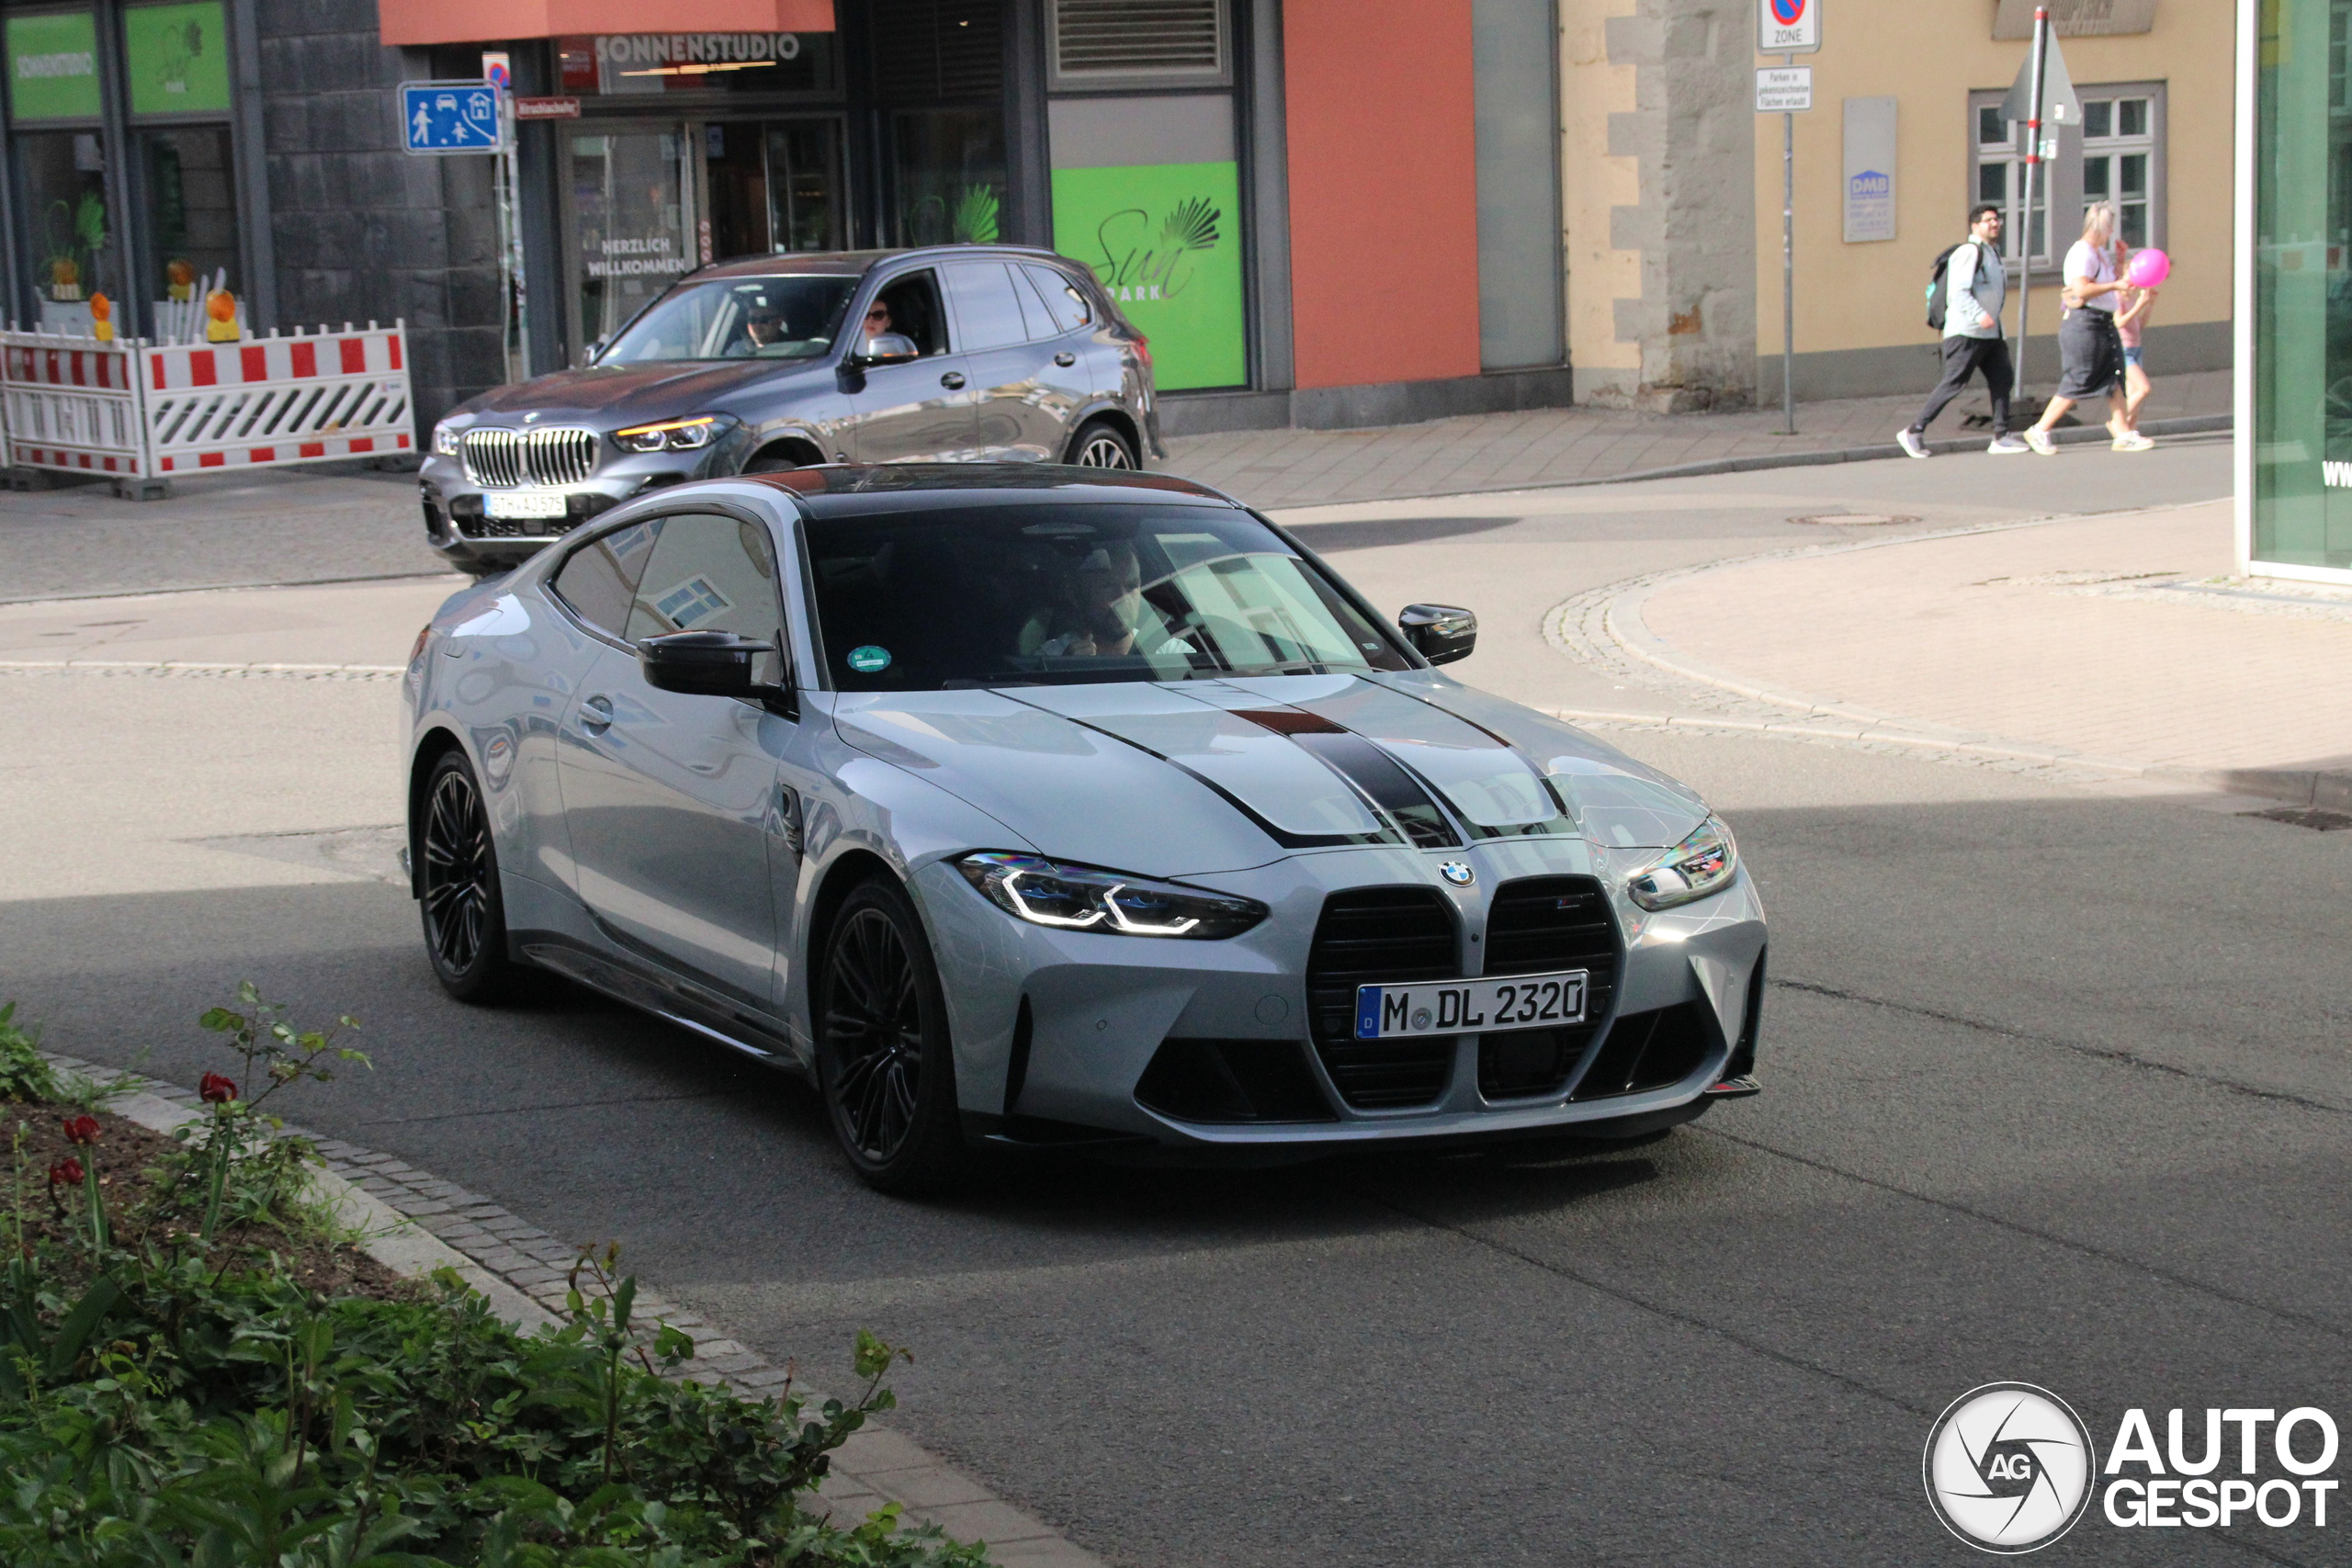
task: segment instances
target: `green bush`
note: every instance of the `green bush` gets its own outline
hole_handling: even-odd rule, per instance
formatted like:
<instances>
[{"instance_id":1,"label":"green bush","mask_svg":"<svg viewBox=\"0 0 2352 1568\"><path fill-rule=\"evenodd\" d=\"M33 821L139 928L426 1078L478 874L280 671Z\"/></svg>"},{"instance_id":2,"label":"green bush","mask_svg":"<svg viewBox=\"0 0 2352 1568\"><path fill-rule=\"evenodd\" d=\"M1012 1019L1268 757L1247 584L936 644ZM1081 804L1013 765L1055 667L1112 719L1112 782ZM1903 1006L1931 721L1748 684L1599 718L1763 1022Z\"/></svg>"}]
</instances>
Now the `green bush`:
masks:
<instances>
[{"instance_id":1,"label":"green bush","mask_svg":"<svg viewBox=\"0 0 2352 1568\"><path fill-rule=\"evenodd\" d=\"M15 1568L985 1568L984 1550L899 1526L895 1504L847 1531L804 1513L799 1505L828 1472L831 1453L872 1415L894 1406L883 1379L902 1351L861 1332L852 1362L862 1389L854 1402L745 1398L687 1378L695 1347L675 1328L634 1320L635 1280L616 1275L617 1249L582 1255L562 1326L518 1333L451 1275L394 1298L326 1294L299 1281L288 1259L322 1238L288 1235L285 1250L227 1248L213 1229L273 1211L286 1175L231 1082L208 1074L211 1118L158 1167L102 1191L97 1169L107 1134L94 1118L66 1120L74 1157L51 1167L48 1222L28 1212L21 1129L12 1254L0 1269L0 1561ZM246 988L243 1015L207 1015L247 1052L247 1079L296 1082L326 1055L323 1038L286 1033L270 1051L273 1018ZM106 1201L135 1188L143 1219L116 1227Z\"/></svg>"}]
</instances>

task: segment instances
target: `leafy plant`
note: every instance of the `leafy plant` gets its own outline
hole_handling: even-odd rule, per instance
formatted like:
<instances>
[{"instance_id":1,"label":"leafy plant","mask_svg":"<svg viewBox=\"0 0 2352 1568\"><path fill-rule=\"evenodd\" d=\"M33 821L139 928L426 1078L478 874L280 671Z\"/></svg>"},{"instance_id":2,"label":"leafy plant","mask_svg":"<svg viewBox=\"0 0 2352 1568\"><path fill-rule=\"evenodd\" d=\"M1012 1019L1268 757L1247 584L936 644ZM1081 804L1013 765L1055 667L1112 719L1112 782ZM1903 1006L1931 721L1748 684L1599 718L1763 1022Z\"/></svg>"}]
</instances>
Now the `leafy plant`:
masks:
<instances>
[{"instance_id":1,"label":"leafy plant","mask_svg":"<svg viewBox=\"0 0 2352 1568\"><path fill-rule=\"evenodd\" d=\"M24 1102L54 1100L62 1097L58 1074L40 1051L38 1035L15 1022L17 1003L13 1000L0 1007L0 1100Z\"/></svg>"},{"instance_id":2,"label":"leafy plant","mask_svg":"<svg viewBox=\"0 0 2352 1568\"><path fill-rule=\"evenodd\" d=\"M951 233L956 243L993 243L999 239L1000 198L994 186L983 184L966 185L958 194L952 214Z\"/></svg>"}]
</instances>

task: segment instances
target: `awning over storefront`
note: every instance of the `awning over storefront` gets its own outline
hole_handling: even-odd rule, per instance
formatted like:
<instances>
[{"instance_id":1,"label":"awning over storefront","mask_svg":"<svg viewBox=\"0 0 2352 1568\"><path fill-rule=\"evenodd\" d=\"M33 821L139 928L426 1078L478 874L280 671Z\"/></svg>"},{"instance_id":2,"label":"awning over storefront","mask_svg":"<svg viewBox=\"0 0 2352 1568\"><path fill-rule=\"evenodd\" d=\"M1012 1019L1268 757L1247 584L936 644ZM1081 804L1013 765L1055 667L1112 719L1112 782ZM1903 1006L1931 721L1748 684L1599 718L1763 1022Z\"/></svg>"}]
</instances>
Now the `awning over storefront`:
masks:
<instances>
[{"instance_id":1,"label":"awning over storefront","mask_svg":"<svg viewBox=\"0 0 2352 1568\"><path fill-rule=\"evenodd\" d=\"M581 34L709 33L729 31L807 33L835 31L833 0L379 0L380 37L387 46L503 40Z\"/></svg>"}]
</instances>

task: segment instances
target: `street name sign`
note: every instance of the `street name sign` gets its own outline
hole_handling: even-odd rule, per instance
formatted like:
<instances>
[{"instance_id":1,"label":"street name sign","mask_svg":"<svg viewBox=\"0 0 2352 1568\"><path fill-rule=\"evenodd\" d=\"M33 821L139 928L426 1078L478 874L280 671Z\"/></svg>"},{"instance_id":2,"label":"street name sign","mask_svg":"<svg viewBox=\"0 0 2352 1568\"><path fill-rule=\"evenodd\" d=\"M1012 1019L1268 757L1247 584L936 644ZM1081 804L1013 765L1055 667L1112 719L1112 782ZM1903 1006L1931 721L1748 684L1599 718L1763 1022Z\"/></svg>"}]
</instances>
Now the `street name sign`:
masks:
<instances>
[{"instance_id":1,"label":"street name sign","mask_svg":"<svg viewBox=\"0 0 2352 1568\"><path fill-rule=\"evenodd\" d=\"M1758 53L1781 54L1819 51L1821 45L1821 0L1758 0Z\"/></svg>"},{"instance_id":2,"label":"street name sign","mask_svg":"<svg viewBox=\"0 0 2352 1568\"><path fill-rule=\"evenodd\" d=\"M571 96L517 96L513 100L515 118L521 120L573 119L581 117L581 98Z\"/></svg>"},{"instance_id":3,"label":"street name sign","mask_svg":"<svg viewBox=\"0 0 2352 1568\"><path fill-rule=\"evenodd\" d=\"M399 86L405 151L411 154L439 155L492 152L503 146L497 89L487 79L405 82Z\"/></svg>"},{"instance_id":4,"label":"street name sign","mask_svg":"<svg viewBox=\"0 0 2352 1568\"><path fill-rule=\"evenodd\" d=\"M1756 73L1756 113L1786 113L1808 111L1813 107L1812 67L1759 67Z\"/></svg>"}]
</instances>

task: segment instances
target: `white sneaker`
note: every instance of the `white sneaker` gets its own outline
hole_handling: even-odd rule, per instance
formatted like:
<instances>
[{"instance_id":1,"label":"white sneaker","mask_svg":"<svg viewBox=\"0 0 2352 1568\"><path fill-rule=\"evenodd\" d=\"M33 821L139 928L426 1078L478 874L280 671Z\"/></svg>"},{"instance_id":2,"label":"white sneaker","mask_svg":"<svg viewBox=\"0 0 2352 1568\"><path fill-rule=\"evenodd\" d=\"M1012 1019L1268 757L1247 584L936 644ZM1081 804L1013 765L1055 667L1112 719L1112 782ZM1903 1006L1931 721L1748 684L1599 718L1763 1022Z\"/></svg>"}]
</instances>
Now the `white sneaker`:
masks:
<instances>
[{"instance_id":1,"label":"white sneaker","mask_svg":"<svg viewBox=\"0 0 2352 1568\"><path fill-rule=\"evenodd\" d=\"M2142 452L2154 449L2156 443L2136 431L2129 431L2113 441L2112 449L2121 452Z\"/></svg>"},{"instance_id":2,"label":"white sneaker","mask_svg":"<svg viewBox=\"0 0 2352 1568\"><path fill-rule=\"evenodd\" d=\"M2057 452L2057 447L2046 432L2037 427L2028 429L2022 437L2026 445L2035 454L2044 456L2054 456Z\"/></svg>"},{"instance_id":3,"label":"white sneaker","mask_svg":"<svg viewBox=\"0 0 2352 1568\"><path fill-rule=\"evenodd\" d=\"M1993 455L2017 455L2028 453L2032 449L2024 442L2012 434L1996 438L1988 445L1987 452Z\"/></svg>"},{"instance_id":4,"label":"white sneaker","mask_svg":"<svg viewBox=\"0 0 2352 1568\"><path fill-rule=\"evenodd\" d=\"M1910 457L1923 459L1932 456L1918 434L1906 427L1897 432L1896 439L1903 451Z\"/></svg>"}]
</instances>

